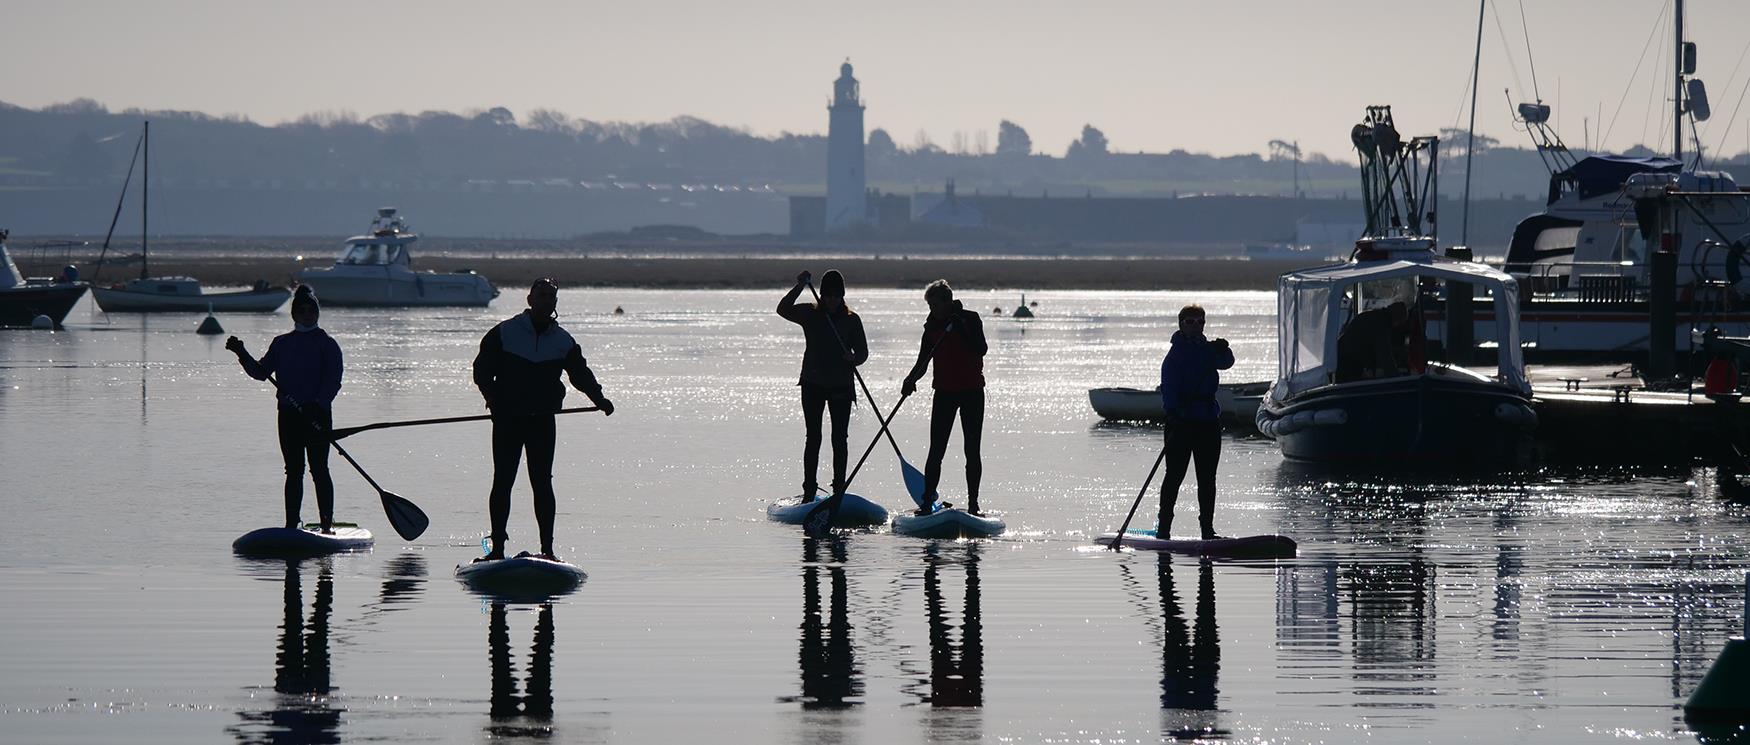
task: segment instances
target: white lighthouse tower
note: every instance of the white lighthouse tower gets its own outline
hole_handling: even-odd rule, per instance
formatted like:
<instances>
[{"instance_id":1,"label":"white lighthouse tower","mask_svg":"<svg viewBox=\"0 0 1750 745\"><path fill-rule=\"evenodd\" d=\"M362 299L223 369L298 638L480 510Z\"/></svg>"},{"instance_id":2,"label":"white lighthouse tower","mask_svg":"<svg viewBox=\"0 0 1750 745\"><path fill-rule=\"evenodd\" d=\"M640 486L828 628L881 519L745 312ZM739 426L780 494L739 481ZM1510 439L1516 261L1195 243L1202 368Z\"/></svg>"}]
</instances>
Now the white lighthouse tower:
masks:
<instances>
[{"instance_id":1,"label":"white lighthouse tower","mask_svg":"<svg viewBox=\"0 0 1750 745\"><path fill-rule=\"evenodd\" d=\"M852 67L848 60L840 68L840 76L834 83L834 97L829 107L828 168L825 225L828 232L840 231L865 222L867 210L866 191L865 150L863 119L864 107L860 99L859 84L852 74Z\"/></svg>"}]
</instances>

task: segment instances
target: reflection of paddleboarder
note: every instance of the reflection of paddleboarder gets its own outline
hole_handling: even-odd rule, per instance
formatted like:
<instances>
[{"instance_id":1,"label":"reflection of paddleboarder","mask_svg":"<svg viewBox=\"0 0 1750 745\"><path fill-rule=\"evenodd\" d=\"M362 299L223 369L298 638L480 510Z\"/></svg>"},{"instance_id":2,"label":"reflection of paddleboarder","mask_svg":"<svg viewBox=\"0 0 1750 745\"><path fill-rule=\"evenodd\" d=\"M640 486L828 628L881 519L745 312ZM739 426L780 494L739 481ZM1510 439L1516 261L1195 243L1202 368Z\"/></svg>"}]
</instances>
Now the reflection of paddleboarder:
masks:
<instances>
[{"instance_id":1,"label":"reflection of paddleboarder","mask_svg":"<svg viewBox=\"0 0 1750 745\"><path fill-rule=\"evenodd\" d=\"M241 742L340 743L342 739L338 731L342 712L329 706L329 695L332 691L329 631L334 599L333 567L326 559L316 563L316 584L308 618L304 614L301 582L302 560L285 560L283 587L283 617L275 657L273 690L280 695L273 699L274 709L238 712L242 723L227 729ZM247 689L251 698L256 698L253 689Z\"/></svg>"},{"instance_id":2,"label":"reflection of paddleboarder","mask_svg":"<svg viewBox=\"0 0 1750 745\"><path fill-rule=\"evenodd\" d=\"M1212 563L1208 558L1200 559L1194 614L1189 625L1173 578L1172 557L1162 553L1158 559L1158 578L1164 630L1161 689L1161 708L1207 711L1218 709L1218 675L1220 667L1220 645L1215 616L1215 592Z\"/></svg>"},{"instance_id":3,"label":"reflection of paddleboarder","mask_svg":"<svg viewBox=\"0 0 1750 745\"><path fill-rule=\"evenodd\" d=\"M978 542L966 543L965 582L961 618L961 639L957 649L951 639L952 626L942 594L940 543L932 541L926 550L927 560L924 576L925 604L929 622L930 654L931 705L938 707L980 707L983 702L983 657Z\"/></svg>"},{"instance_id":4,"label":"reflection of paddleboarder","mask_svg":"<svg viewBox=\"0 0 1750 745\"><path fill-rule=\"evenodd\" d=\"M555 415L561 408L566 389L559 379L561 372L606 415L612 415L614 407L605 395L572 336L557 323L557 286L550 278L535 281L527 295L528 310L497 325L483 337L473 365L473 378L492 413L492 445L494 476L489 501L491 525L490 548L483 560L503 560L510 506L510 494L525 450L539 532L542 558L557 560L552 543L557 502L552 485L552 467L556 445Z\"/></svg>"},{"instance_id":5,"label":"reflection of paddleboarder","mask_svg":"<svg viewBox=\"0 0 1750 745\"><path fill-rule=\"evenodd\" d=\"M1162 363L1160 389L1166 421L1164 459L1167 467L1162 486L1162 499L1156 534L1161 539L1169 538L1177 494L1191 460L1195 458L1201 536L1205 541L1216 538L1213 523L1221 432L1220 406L1215 397L1219 384L1219 371L1233 367L1234 357L1227 340L1219 338L1210 341L1204 334L1206 315L1202 307L1194 304L1183 307L1178 316L1180 330L1174 333L1169 351Z\"/></svg>"},{"instance_id":6,"label":"reflection of paddleboarder","mask_svg":"<svg viewBox=\"0 0 1750 745\"><path fill-rule=\"evenodd\" d=\"M805 348L799 381L805 426L803 499L812 499L818 490L816 478L822 434L822 414L830 409L832 433L833 471L832 494L841 493L845 488L848 453L848 425L855 398L855 368L867 360L868 350L861 318L845 304L845 282L837 270L830 270L821 277L818 304L797 304L796 300L811 278L810 272L801 272L794 287L780 300L776 310L781 317L802 327L805 335Z\"/></svg>"},{"instance_id":7,"label":"reflection of paddleboarder","mask_svg":"<svg viewBox=\"0 0 1750 745\"><path fill-rule=\"evenodd\" d=\"M844 564L849 560L844 541L826 542L808 537L803 544L803 617L800 627L799 663L801 679L801 694L797 697L786 697L780 700L799 702L804 709L830 709L847 708L861 703L863 688L860 670L857 665L848 610L849 590ZM830 587L827 602L823 604L820 573L827 572ZM830 558L820 556L820 548L828 547Z\"/></svg>"},{"instance_id":8,"label":"reflection of paddleboarder","mask_svg":"<svg viewBox=\"0 0 1750 745\"><path fill-rule=\"evenodd\" d=\"M918 358L902 385L902 395L909 396L933 360L935 364L932 381L933 395L930 428L930 446L926 461L924 493L931 503L918 511L928 515L939 498L937 492L944 458L956 415L961 419L968 499L967 512L980 514L978 494L982 470L980 451L985 408L983 362L988 347L979 316L955 300L947 280L936 280L925 288L925 300L929 307Z\"/></svg>"},{"instance_id":9,"label":"reflection of paddleboarder","mask_svg":"<svg viewBox=\"0 0 1750 745\"><path fill-rule=\"evenodd\" d=\"M538 721L550 721L553 716L552 664L555 635L552 604L541 604L534 629L527 675L520 694L510 651L507 608L504 602L491 603L488 639L491 679L490 716L494 721L524 717ZM495 732L489 727L489 733L503 735L515 732Z\"/></svg>"},{"instance_id":10,"label":"reflection of paddleboarder","mask_svg":"<svg viewBox=\"0 0 1750 745\"><path fill-rule=\"evenodd\" d=\"M320 308L313 289L306 284L298 288L290 305L294 331L275 337L266 353L258 360L250 355L242 341L232 335L224 346L236 355L245 372L258 381L277 373L278 436L285 467L284 496L287 528L299 527L304 469L307 461L316 492L322 533L332 533L334 505L334 487L328 467L329 440L326 433L332 426L332 404L340 389L343 369L342 354L338 344L318 326Z\"/></svg>"}]
</instances>

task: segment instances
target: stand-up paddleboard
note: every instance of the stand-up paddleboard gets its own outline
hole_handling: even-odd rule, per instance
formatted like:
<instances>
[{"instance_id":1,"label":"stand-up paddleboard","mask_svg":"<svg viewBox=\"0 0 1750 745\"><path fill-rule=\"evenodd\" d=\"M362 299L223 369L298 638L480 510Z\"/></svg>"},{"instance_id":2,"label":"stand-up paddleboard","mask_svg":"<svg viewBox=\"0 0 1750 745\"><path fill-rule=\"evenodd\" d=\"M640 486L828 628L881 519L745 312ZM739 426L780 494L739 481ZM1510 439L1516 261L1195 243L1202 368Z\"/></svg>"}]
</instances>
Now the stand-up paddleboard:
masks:
<instances>
[{"instance_id":1,"label":"stand-up paddleboard","mask_svg":"<svg viewBox=\"0 0 1750 745\"><path fill-rule=\"evenodd\" d=\"M1160 539L1153 530L1131 530L1126 533L1121 547L1224 558L1254 558L1259 559L1292 558L1297 554L1297 544L1290 538L1280 535L1259 535L1240 537L1228 537L1205 540L1182 538ZM1095 542L1109 547L1116 538L1116 533L1104 533L1095 538Z\"/></svg>"},{"instance_id":2,"label":"stand-up paddleboard","mask_svg":"<svg viewBox=\"0 0 1750 745\"><path fill-rule=\"evenodd\" d=\"M884 525L888 519L888 511L881 506L853 493L846 492L843 497L831 527L844 528ZM829 497L823 496L812 498L798 496L795 502L774 503L768 506L767 513L770 519L787 524L800 525L812 509Z\"/></svg>"},{"instance_id":3,"label":"stand-up paddleboard","mask_svg":"<svg viewBox=\"0 0 1750 745\"><path fill-rule=\"evenodd\" d=\"M351 523L334 523L331 534L320 533L318 524L310 523L301 528L272 527L254 530L236 539L233 544L234 553L262 557L308 557L344 552L367 551L374 546L374 538L370 531Z\"/></svg>"},{"instance_id":4,"label":"stand-up paddleboard","mask_svg":"<svg viewBox=\"0 0 1750 745\"><path fill-rule=\"evenodd\" d=\"M928 515L904 514L896 515L893 520L894 533L910 536L931 539L983 538L999 535L1007 529L1003 520L992 517L975 515L958 508L940 508Z\"/></svg>"},{"instance_id":5,"label":"stand-up paddleboard","mask_svg":"<svg viewBox=\"0 0 1750 745\"><path fill-rule=\"evenodd\" d=\"M587 575L580 567L568 563L542 558L523 551L513 557L496 560L477 561L458 565L455 570L455 577L471 589L481 593L513 596L558 594L572 590L584 581Z\"/></svg>"}]
</instances>

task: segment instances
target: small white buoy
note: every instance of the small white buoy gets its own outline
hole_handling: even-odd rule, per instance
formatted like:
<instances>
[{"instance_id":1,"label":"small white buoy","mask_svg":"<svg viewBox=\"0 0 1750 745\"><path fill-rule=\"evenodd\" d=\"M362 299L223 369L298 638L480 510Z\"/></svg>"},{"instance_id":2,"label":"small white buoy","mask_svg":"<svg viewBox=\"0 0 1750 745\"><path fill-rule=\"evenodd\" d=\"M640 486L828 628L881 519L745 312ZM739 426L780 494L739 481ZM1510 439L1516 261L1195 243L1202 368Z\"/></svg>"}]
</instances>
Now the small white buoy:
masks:
<instances>
[{"instance_id":1,"label":"small white buoy","mask_svg":"<svg viewBox=\"0 0 1750 745\"><path fill-rule=\"evenodd\" d=\"M1683 706L1688 721L1750 723L1750 645L1743 636L1729 638L1720 654ZM1750 635L1750 604L1745 609L1745 633ZM1750 573L1746 574L1746 600L1750 603Z\"/></svg>"},{"instance_id":2,"label":"small white buoy","mask_svg":"<svg viewBox=\"0 0 1750 745\"><path fill-rule=\"evenodd\" d=\"M31 326L33 329L44 330L52 330L55 326L54 321L51 317L39 314L32 319Z\"/></svg>"}]
</instances>

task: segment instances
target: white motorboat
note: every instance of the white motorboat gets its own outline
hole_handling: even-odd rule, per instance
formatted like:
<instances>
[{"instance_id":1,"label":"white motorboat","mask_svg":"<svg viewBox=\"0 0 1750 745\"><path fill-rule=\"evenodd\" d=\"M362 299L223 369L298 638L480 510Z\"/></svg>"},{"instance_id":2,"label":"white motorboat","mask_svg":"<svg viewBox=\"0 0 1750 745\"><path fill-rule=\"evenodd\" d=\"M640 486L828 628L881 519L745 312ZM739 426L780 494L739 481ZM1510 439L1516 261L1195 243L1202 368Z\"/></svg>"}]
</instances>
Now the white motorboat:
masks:
<instances>
[{"instance_id":1,"label":"white motorboat","mask_svg":"<svg viewBox=\"0 0 1750 745\"><path fill-rule=\"evenodd\" d=\"M198 280L190 277L150 277L147 224L149 192L149 156L150 152L149 121L143 124L138 154L143 165L142 196L141 266L140 276L121 284L92 288L94 299L104 312L274 312L290 298L290 291L283 287L272 287L265 281L258 281L248 290L213 293L204 292ZM110 241L107 236L94 277L101 272ZM124 182L121 200L125 198L128 185ZM118 200L117 215L122 206Z\"/></svg>"},{"instance_id":2,"label":"white motorboat","mask_svg":"<svg viewBox=\"0 0 1750 745\"><path fill-rule=\"evenodd\" d=\"M485 306L499 293L486 278L468 270L445 273L412 270L411 246L419 239L393 207L379 208L377 217L367 234L351 237L336 262L331 267L301 270L294 276L298 282L313 286L322 304L335 306Z\"/></svg>"}]
</instances>

